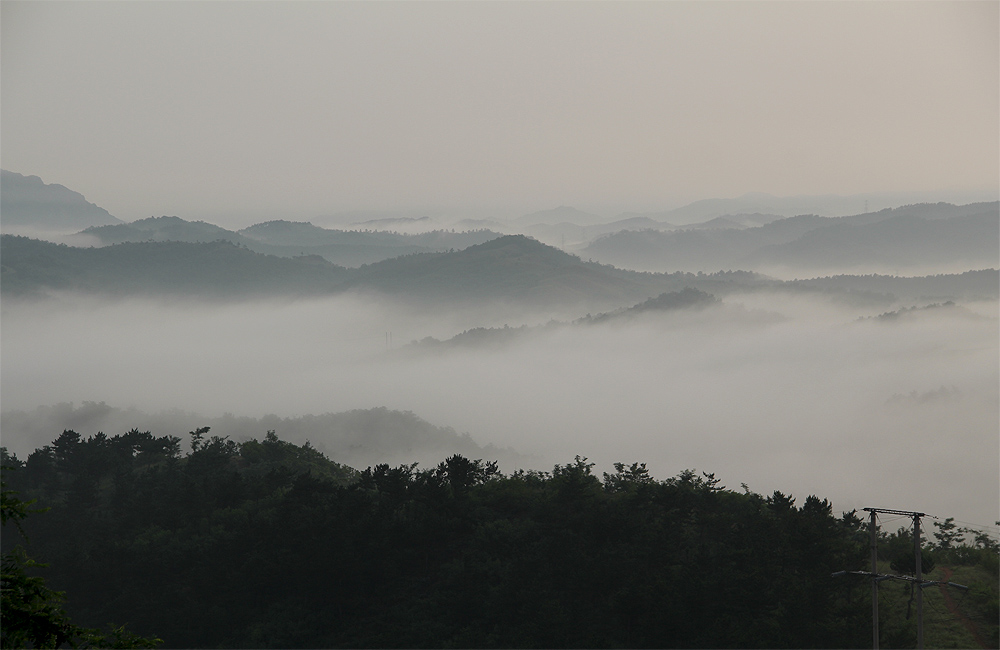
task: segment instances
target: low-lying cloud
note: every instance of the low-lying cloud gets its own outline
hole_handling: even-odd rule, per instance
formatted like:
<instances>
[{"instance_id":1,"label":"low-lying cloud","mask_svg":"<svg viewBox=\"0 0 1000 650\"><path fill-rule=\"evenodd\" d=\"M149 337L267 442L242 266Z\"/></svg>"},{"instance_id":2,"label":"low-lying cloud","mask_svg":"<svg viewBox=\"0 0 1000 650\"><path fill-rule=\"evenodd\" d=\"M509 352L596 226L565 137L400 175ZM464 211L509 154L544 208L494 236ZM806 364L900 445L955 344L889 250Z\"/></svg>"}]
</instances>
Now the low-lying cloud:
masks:
<instances>
[{"instance_id":1,"label":"low-lying cloud","mask_svg":"<svg viewBox=\"0 0 1000 650\"><path fill-rule=\"evenodd\" d=\"M444 340L469 328L544 324L554 314L482 314L469 310L422 313L356 297L303 301L191 306L140 300L97 302L71 298L38 303L7 303L2 313L2 385L4 410L89 400L154 412L175 408L215 417L224 413L259 417L272 412L283 417L381 407L409 411L434 424L469 433L476 442L511 448L537 459L538 470L585 455L606 472L615 461L644 461L659 479L690 467L715 473L727 486L831 498L839 510L870 506L911 509L983 524L994 521L1000 501L997 303L977 303L960 310L927 310L899 320L859 320L901 305L874 307L865 312L802 296L750 294L727 297L722 305L698 310L649 314L628 322L539 328L500 347L430 349L406 344L430 336ZM3 431L4 445L22 455L32 448L16 431Z\"/></svg>"}]
</instances>

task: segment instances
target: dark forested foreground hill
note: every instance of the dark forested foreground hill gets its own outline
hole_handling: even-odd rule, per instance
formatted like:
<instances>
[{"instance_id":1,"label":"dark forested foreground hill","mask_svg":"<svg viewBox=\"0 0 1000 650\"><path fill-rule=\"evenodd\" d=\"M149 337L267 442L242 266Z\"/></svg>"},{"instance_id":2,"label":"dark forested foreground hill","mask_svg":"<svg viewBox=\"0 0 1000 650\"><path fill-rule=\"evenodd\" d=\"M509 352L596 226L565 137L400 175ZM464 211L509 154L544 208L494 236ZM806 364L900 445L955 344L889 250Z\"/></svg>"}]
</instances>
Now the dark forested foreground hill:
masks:
<instances>
[{"instance_id":1,"label":"dark forested foreground hill","mask_svg":"<svg viewBox=\"0 0 1000 650\"><path fill-rule=\"evenodd\" d=\"M0 242L0 289L5 297L39 297L57 291L94 295L223 297L234 300L266 296L282 297L329 295L349 291L387 295L403 301L514 302L527 305L573 304L590 311L622 308L662 293L694 288L719 296L749 290L789 289L889 301L930 295L937 299L995 299L1000 291L996 270L912 278L888 276L835 276L814 281L784 282L741 270L712 273L641 273L585 261L521 235L504 236L457 251L406 255L353 269L335 265L318 256L280 257L258 253L229 241L195 242L132 242L98 248L78 248L4 234Z\"/></svg>"},{"instance_id":2,"label":"dark forested foreground hill","mask_svg":"<svg viewBox=\"0 0 1000 650\"><path fill-rule=\"evenodd\" d=\"M83 437L69 430L22 461L4 454L4 481L21 495L51 509L24 520L31 555L51 564L41 572L53 588L67 591L67 611L78 626L126 622L134 633L163 638L166 647L864 647L870 643L870 589L867 581L830 577L835 571L865 568L869 550L863 522L853 513L835 516L828 502L811 495L801 503L777 491L769 496L727 489L712 475L688 471L668 480L654 480L641 464L617 464L615 473L597 477L583 458L546 472L499 473L493 463L453 455L431 469L380 465L359 472L330 461L313 448L286 443L273 434L238 444L199 428L190 434L193 451L182 455L180 438L133 431L120 435ZM952 615L949 646L973 647L977 637L996 644L996 545L987 538L961 546L953 534L926 548L926 556L966 565L977 581L957 611L972 627L958 625ZM914 622L904 617L894 598L883 602L882 647L905 647L914 643ZM882 535L883 561L890 562L906 546L904 532ZM21 541L10 526L3 530L4 550Z\"/></svg>"}]
</instances>

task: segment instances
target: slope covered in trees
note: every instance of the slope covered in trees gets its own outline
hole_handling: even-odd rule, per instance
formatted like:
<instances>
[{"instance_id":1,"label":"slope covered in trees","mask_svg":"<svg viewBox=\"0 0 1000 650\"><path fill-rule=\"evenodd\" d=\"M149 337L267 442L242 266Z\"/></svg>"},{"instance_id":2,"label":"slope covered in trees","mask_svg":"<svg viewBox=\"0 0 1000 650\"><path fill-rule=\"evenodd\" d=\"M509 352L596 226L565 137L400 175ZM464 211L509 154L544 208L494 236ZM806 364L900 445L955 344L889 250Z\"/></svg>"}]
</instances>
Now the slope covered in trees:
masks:
<instances>
[{"instance_id":1,"label":"slope covered in trees","mask_svg":"<svg viewBox=\"0 0 1000 650\"><path fill-rule=\"evenodd\" d=\"M133 295L192 295L235 299L268 295L313 295L333 292L344 280L346 270L316 256L289 258L262 255L222 240L200 243L170 241L162 242L125 243L101 248L78 248L16 236L2 235L2 291L9 296L37 296L53 290L118 296Z\"/></svg>"},{"instance_id":2,"label":"slope covered in trees","mask_svg":"<svg viewBox=\"0 0 1000 650\"><path fill-rule=\"evenodd\" d=\"M137 296L203 296L233 300L267 296L317 296L353 291L389 296L396 300L422 303L448 301L469 303L499 301L529 305L574 305L584 310L615 310L660 294L691 288L722 297L735 292L770 290L818 293L890 304L896 299L936 301L994 299L1000 294L1000 277L994 269L946 275L906 278L884 275L840 276L784 282L746 271L728 271L709 274L682 272L663 274L641 273L589 262L520 235L502 237L458 251L406 255L353 269L337 266L314 254L290 258L258 253L224 240L208 242L143 242L84 249L5 234L0 238L1 286L4 297L41 297L58 290L90 295Z\"/></svg>"},{"instance_id":3,"label":"slope covered in trees","mask_svg":"<svg viewBox=\"0 0 1000 650\"><path fill-rule=\"evenodd\" d=\"M201 221L188 221L175 216L162 216L138 220L130 223L87 228L67 241L85 246L130 243L178 241L191 243L224 240L263 254L284 257L316 255L340 266L354 267L400 256L423 252L442 252L481 243L497 237L498 233L482 229L457 233L440 230L412 235L386 231L360 230L337 230L318 227L310 223L278 220L256 224L237 232Z\"/></svg>"},{"instance_id":4,"label":"slope covered in trees","mask_svg":"<svg viewBox=\"0 0 1000 650\"><path fill-rule=\"evenodd\" d=\"M871 641L868 581L832 579L832 572L866 566L868 546L864 524L853 512L834 517L830 503L811 495L802 504L778 491L768 496L725 488L714 475L687 471L667 480L654 480L642 464L616 464L614 473L595 476L584 458L547 471L501 474L494 463L454 455L432 468L378 465L360 472L332 462L307 444L296 446L273 435L239 444L200 428L190 433L192 452L181 454L181 439L134 430L121 435L83 437L69 430L22 461L3 450L4 486L51 509L22 520L32 555L52 565L39 571L54 589L67 591L66 613L83 626L126 620L134 633L163 638L165 647L864 647ZM996 542L986 534L972 545L961 542L962 532L949 520L938 526L936 557L957 567L996 563ZM981 638L995 640L996 585L981 577L961 609ZM905 595L883 589L884 644L910 643L913 629L897 605ZM906 555L906 530L879 540L886 564ZM4 549L21 540L19 531L3 527Z\"/></svg>"},{"instance_id":5,"label":"slope covered in trees","mask_svg":"<svg viewBox=\"0 0 1000 650\"><path fill-rule=\"evenodd\" d=\"M436 426L412 413L384 408L356 409L344 412L288 417L268 415L259 418L229 414L213 417L172 409L156 413L143 412L135 408L118 408L102 402L84 402L39 406L28 411L11 409L0 412L0 425L8 451L24 455L51 441L51 432L70 429L87 436L103 431L126 431L139 421L145 427L166 434L180 434L208 425L213 434L239 441L251 436L260 436L270 430L279 431L283 440L299 444L308 441L328 458L353 467L364 467L381 463L395 464L416 462L432 465L444 457L457 454L472 457L488 457L509 468L529 466L531 459L511 449L479 444L467 433L460 433L450 427Z\"/></svg>"},{"instance_id":6,"label":"slope covered in trees","mask_svg":"<svg viewBox=\"0 0 1000 650\"><path fill-rule=\"evenodd\" d=\"M72 622L63 607L66 595L49 587L43 577L33 574L47 566L30 557L21 544L11 545L9 537L5 540L0 571L0 648L59 648L67 644L75 648L152 648L163 642L157 638L143 638L128 631L124 626L111 626L110 632L104 633L95 628L85 628ZM15 491L7 488L6 482L0 481L0 522L5 527L9 524L25 540L23 522L29 515L44 512L48 509L32 508L34 500L26 502L20 499Z\"/></svg>"},{"instance_id":7,"label":"slope covered in trees","mask_svg":"<svg viewBox=\"0 0 1000 650\"><path fill-rule=\"evenodd\" d=\"M72 594L66 610L83 624L125 619L138 634L154 631L170 647L727 647L854 647L866 640L864 586L830 586L830 572L864 561L864 534L856 516L834 517L827 502L811 496L799 507L789 495L728 491L713 476L689 472L656 482L639 463L598 479L584 458L548 471L500 475L494 464L453 455L431 470L380 465L359 473L329 461L308 446L292 446L273 435L239 444L198 429L192 433L194 451L182 457L179 438L139 432L86 438L69 431L22 462L5 454L5 481L52 510L24 522L34 553L52 565L46 574L53 587ZM5 546L14 531L4 530Z\"/></svg>"},{"instance_id":8,"label":"slope covered in trees","mask_svg":"<svg viewBox=\"0 0 1000 650\"><path fill-rule=\"evenodd\" d=\"M83 195L58 184L46 184L37 176L28 176L5 170L0 170L0 211L3 217L4 232L9 232L13 229L36 231L59 231L72 232L92 226L122 223L104 209L87 201Z\"/></svg>"},{"instance_id":9,"label":"slope covered in trees","mask_svg":"<svg viewBox=\"0 0 1000 650\"><path fill-rule=\"evenodd\" d=\"M668 290L679 290L692 283L712 288L738 283L751 284L762 279L750 273L726 273L697 276L690 274L654 275L625 271L583 261L573 256L520 235L503 237L458 251L406 255L351 270L335 265L316 255L289 258L257 253L227 241L199 242L132 242L99 248L78 248L5 234L0 240L2 264L2 290L6 296L40 296L52 291L69 291L92 295L205 296L235 299L263 296L321 295L349 291L387 295L397 299L423 301L520 301L526 304L574 303L616 306Z\"/></svg>"},{"instance_id":10,"label":"slope covered in trees","mask_svg":"<svg viewBox=\"0 0 1000 650\"><path fill-rule=\"evenodd\" d=\"M589 314L570 323L552 320L545 324L532 327L524 325L517 327L490 328L482 327L472 328L443 341L430 337L413 342L412 346L425 349L440 349L468 347L502 347L523 337L562 328L630 321L645 315L706 308L721 305L721 301L711 295L696 289L686 288L681 291L666 293L630 307L594 315Z\"/></svg>"},{"instance_id":11,"label":"slope covered in trees","mask_svg":"<svg viewBox=\"0 0 1000 650\"><path fill-rule=\"evenodd\" d=\"M785 267L806 273L827 272L862 272L871 267L899 269L915 275L941 264L968 268L994 267L1000 255L1000 203L975 203L962 206L940 203L915 205L844 217L826 217L803 215L776 220L761 226L746 228L696 229L688 227L672 231L652 230L616 232L597 239L583 249L582 253L597 260L623 267L653 271L702 270L737 268L764 270Z\"/></svg>"}]
</instances>

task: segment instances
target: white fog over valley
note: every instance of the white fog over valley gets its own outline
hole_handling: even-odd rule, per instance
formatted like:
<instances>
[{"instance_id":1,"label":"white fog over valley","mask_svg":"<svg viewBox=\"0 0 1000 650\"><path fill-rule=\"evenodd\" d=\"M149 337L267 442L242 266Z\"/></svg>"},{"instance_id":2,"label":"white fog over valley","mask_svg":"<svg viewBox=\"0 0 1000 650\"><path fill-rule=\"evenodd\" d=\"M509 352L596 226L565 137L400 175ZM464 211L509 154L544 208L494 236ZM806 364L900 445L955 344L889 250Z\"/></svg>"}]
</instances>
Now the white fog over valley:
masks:
<instances>
[{"instance_id":1,"label":"white fog over valley","mask_svg":"<svg viewBox=\"0 0 1000 650\"><path fill-rule=\"evenodd\" d=\"M827 498L838 513L868 506L916 510L995 532L1000 503L1000 9L997 2L358 3L354 2L36 3L3 0L0 44L3 267L0 319L1 444L22 460L70 427L85 436L138 430L183 438L200 426L239 442L275 433L358 469L379 463L435 465L453 452L499 462L501 471L540 470L586 456L600 476L618 462L642 462L661 481L689 469L713 473L728 489Z\"/></svg>"},{"instance_id":2,"label":"white fog over valley","mask_svg":"<svg viewBox=\"0 0 1000 650\"><path fill-rule=\"evenodd\" d=\"M91 400L150 413L180 409L215 418L224 414L289 417L380 407L412 412L431 423L469 433L478 444L512 448L527 458L502 461L505 472L523 466L543 470L585 455L607 472L615 461L646 462L655 475L665 477L690 468L713 472L733 488L744 482L754 491L786 490L796 495L823 494L841 509L862 508L874 499L975 521L990 519L997 500L998 354L996 301L966 303L950 311L918 313L894 321L864 320L885 310L837 304L823 298L749 294L728 296L722 304L694 312L654 314L623 324L570 325L528 332L502 346L437 349L410 344L429 335L443 340L473 327L546 323L550 313L525 314L516 322L467 309L455 314L419 313L361 297L208 305L139 300L104 301L69 298L3 310L3 408L30 411L39 405ZM5 426L4 444L21 455L50 440L19 438ZM314 431L310 442L337 460L339 450ZM109 421L97 420L80 432L90 436ZM186 437L187 429L158 432ZM243 436L263 437L264 430L243 432Z\"/></svg>"}]
</instances>

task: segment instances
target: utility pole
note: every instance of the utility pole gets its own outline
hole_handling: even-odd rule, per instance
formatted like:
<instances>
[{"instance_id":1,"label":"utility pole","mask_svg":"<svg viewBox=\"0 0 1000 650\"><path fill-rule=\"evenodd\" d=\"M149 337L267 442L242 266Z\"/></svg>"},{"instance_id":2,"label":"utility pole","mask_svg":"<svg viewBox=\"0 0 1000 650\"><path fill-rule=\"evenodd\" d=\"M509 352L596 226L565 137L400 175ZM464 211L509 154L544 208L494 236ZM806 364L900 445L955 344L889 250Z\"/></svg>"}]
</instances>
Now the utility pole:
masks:
<instances>
[{"instance_id":1,"label":"utility pole","mask_svg":"<svg viewBox=\"0 0 1000 650\"><path fill-rule=\"evenodd\" d=\"M917 649L923 650L923 631L922 598L923 589L922 578L922 562L920 538L920 518L923 513L912 513L914 524L914 542L916 590L917 608Z\"/></svg>"},{"instance_id":2,"label":"utility pole","mask_svg":"<svg viewBox=\"0 0 1000 650\"><path fill-rule=\"evenodd\" d=\"M950 582L932 581L924 582L922 574L922 563L920 539L920 520L926 513L875 508L863 508L863 510L870 513L869 531L871 555L871 571L836 571L831 577L837 577L849 574L870 577L872 581L873 649L879 649L878 602L878 583L884 580L893 579L911 582L916 590L917 610L917 648L923 650L922 589L931 585L946 585L965 590L969 587ZM877 530L876 513L882 513L912 517L914 524L914 547L915 573L914 577L880 574L877 570Z\"/></svg>"},{"instance_id":3,"label":"utility pole","mask_svg":"<svg viewBox=\"0 0 1000 650\"><path fill-rule=\"evenodd\" d=\"M872 595L873 649L878 650L879 646L878 596L878 581L873 578L871 585ZM870 532L871 572L873 575L877 574L877 534L876 511L870 510L870 522L869 526Z\"/></svg>"}]
</instances>

